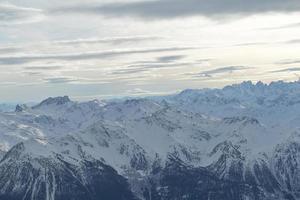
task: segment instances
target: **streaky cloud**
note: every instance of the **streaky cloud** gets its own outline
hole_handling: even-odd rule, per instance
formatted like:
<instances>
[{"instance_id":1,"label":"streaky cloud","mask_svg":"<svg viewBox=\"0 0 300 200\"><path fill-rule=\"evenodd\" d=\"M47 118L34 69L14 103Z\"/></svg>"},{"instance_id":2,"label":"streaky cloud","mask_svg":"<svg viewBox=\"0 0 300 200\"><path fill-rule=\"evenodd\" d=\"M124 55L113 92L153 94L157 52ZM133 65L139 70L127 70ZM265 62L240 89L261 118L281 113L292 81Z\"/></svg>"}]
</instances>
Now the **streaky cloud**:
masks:
<instances>
[{"instance_id":1,"label":"streaky cloud","mask_svg":"<svg viewBox=\"0 0 300 200\"><path fill-rule=\"evenodd\" d=\"M8 47L0 47L0 53L3 54L14 53L19 52L23 49L19 47L10 46L6 46Z\"/></svg>"},{"instance_id":2,"label":"streaky cloud","mask_svg":"<svg viewBox=\"0 0 300 200\"><path fill-rule=\"evenodd\" d=\"M105 43L113 44L130 43L134 43L139 42L156 40L163 39L163 37L157 36L129 36L125 37L118 37L100 38L90 38L80 39L68 40L54 41L53 44L64 45L71 45L86 44Z\"/></svg>"},{"instance_id":3,"label":"streaky cloud","mask_svg":"<svg viewBox=\"0 0 300 200\"><path fill-rule=\"evenodd\" d=\"M101 59L126 55L137 54L146 54L150 53L169 52L182 51L199 49L199 47L168 47L166 48L162 48L128 49L121 49L104 51L82 52L77 53L55 54L33 54L23 55L5 56L1 56L0 59L0 65L13 65L31 62L33 61L52 60L63 60L67 61L76 60L99 59Z\"/></svg>"},{"instance_id":4,"label":"streaky cloud","mask_svg":"<svg viewBox=\"0 0 300 200\"><path fill-rule=\"evenodd\" d=\"M282 72L300 72L300 67L291 67L293 68L288 68L279 70L271 71L275 73Z\"/></svg>"},{"instance_id":5,"label":"streaky cloud","mask_svg":"<svg viewBox=\"0 0 300 200\"><path fill-rule=\"evenodd\" d=\"M234 16L249 15L273 12L279 12L283 13L298 12L300 11L300 2L297 0L284 0L286 1L278 0L183 0L153 0L151 1L147 1L127 2L123 3L117 2L99 5L96 4L90 5L85 4L72 7L62 8L55 10L57 12L72 12L89 13L114 16L134 16L142 18L157 19L171 18L198 15L213 18L218 18L224 16Z\"/></svg>"},{"instance_id":6,"label":"streaky cloud","mask_svg":"<svg viewBox=\"0 0 300 200\"><path fill-rule=\"evenodd\" d=\"M54 84L60 84L71 83L77 81L78 81L78 79L71 77L55 77L51 78L44 78L43 80L47 82L45 83Z\"/></svg>"},{"instance_id":7,"label":"streaky cloud","mask_svg":"<svg viewBox=\"0 0 300 200\"><path fill-rule=\"evenodd\" d=\"M224 67L218 68L211 70L203 71L199 73L191 73L193 74L188 73L187 75L191 75L195 77L212 77L213 75L220 74L225 74L232 73L236 71L240 71L243 70L248 69L251 67L241 66L228 66Z\"/></svg>"},{"instance_id":8,"label":"streaky cloud","mask_svg":"<svg viewBox=\"0 0 300 200\"><path fill-rule=\"evenodd\" d=\"M286 65L295 64L299 64L300 62L300 60L295 60L297 59L293 60L284 60L276 63L274 64L281 65Z\"/></svg>"},{"instance_id":9,"label":"streaky cloud","mask_svg":"<svg viewBox=\"0 0 300 200\"><path fill-rule=\"evenodd\" d=\"M294 23L280 26L270 27L263 28L260 30L277 30L282 29L295 28L300 27L300 22L298 23Z\"/></svg>"},{"instance_id":10,"label":"streaky cloud","mask_svg":"<svg viewBox=\"0 0 300 200\"><path fill-rule=\"evenodd\" d=\"M22 68L26 70L37 71L46 71L59 70L63 68L63 66L56 65L50 66L52 65L48 66L46 65L44 66L25 66Z\"/></svg>"},{"instance_id":11,"label":"streaky cloud","mask_svg":"<svg viewBox=\"0 0 300 200\"><path fill-rule=\"evenodd\" d=\"M157 58L157 62L165 63L174 62L182 59L186 57L185 55L172 55L170 56L162 56Z\"/></svg>"},{"instance_id":12,"label":"streaky cloud","mask_svg":"<svg viewBox=\"0 0 300 200\"><path fill-rule=\"evenodd\" d=\"M291 44L299 44L300 43L300 39L293 39L291 40L285 41L282 43Z\"/></svg>"},{"instance_id":13,"label":"streaky cloud","mask_svg":"<svg viewBox=\"0 0 300 200\"><path fill-rule=\"evenodd\" d=\"M130 65L123 67L125 68L115 70L110 73L112 75L131 75L141 73L147 73L153 71L151 70L170 69L182 67L187 67L194 66L198 65L202 63L202 61L198 61L200 62L156 62L158 63L153 62L137 63L139 64L134 63Z\"/></svg>"},{"instance_id":14,"label":"streaky cloud","mask_svg":"<svg viewBox=\"0 0 300 200\"><path fill-rule=\"evenodd\" d=\"M4 3L0 3L0 26L7 26L19 24L32 23L40 21L45 17L43 10L34 8L22 7L17 6L12 4Z\"/></svg>"}]
</instances>

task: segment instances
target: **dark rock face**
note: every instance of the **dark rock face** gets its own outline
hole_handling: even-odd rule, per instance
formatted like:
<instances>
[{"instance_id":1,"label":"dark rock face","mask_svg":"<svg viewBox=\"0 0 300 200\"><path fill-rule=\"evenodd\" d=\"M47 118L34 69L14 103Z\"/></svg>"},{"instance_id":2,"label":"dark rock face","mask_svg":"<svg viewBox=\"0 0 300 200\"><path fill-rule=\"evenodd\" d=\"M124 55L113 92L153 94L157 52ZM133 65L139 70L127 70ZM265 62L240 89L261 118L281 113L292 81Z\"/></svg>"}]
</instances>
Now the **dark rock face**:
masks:
<instances>
[{"instance_id":1,"label":"dark rock face","mask_svg":"<svg viewBox=\"0 0 300 200\"><path fill-rule=\"evenodd\" d=\"M275 176L272 172L270 168L268 163L263 159L258 159L254 161L250 164L248 164L242 154L237 147L233 145L229 142L225 142L218 145L214 148L211 154L219 153L220 155L218 160L208 167L208 169L220 178L227 180L240 182L244 182L247 184L260 187L267 193L273 194L281 190L280 185Z\"/></svg>"},{"instance_id":2,"label":"dark rock face","mask_svg":"<svg viewBox=\"0 0 300 200\"><path fill-rule=\"evenodd\" d=\"M183 162L179 157L177 153L170 154L164 168L159 163L154 167L150 175L143 177L142 195L144 199L149 200L266 200L295 200L298 198L297 189L298 184L297 177L291 177L287 175L290 174L297 176L297 160L299 149L298 143L293 143L288 146L279 146L275 157L277 161L275 167L278 176L274 176L267 163L263 160L257 160L250 170L245 166L243 158L238 151L229 143L222 143L216 147L212 153L219 151L223 153L217 161L208 167L194 167ZM51 200L134 200L138 199L130 189L126 179L118 174L114 169L96 160L87 160L75 161L75 164L61 155L57 154L51 156L43 157L38 156L34 157L26 153L26 148L22 142L7 152L0 163L0 200L38 200L42 199ZM284 167L287 162L290 167ZM280 156L283 151L285 156ZM227 176L223 176L226 172Z\"/></svg>"},{"instance_id":3,"label":"dark rock face","mask_svg":"<svg viewBox=\"0 0 300 200\"><path fill-rule=\"evenodd\" d=\"M22 143L13 148L2 160L0 164L0 200L38 200L42 199L53 200L117 200L134 200L136 199L130 190L125 178L117 174L115 170L99 161L81 161L80 166L76 166L65 161L59 156L55 158L32 158L26 155L22 155L24 148Z\"/></svg>"},{"instance_id":4,"label":"dark rock face","mask_svg":"<svg viewBox=\"0 0 300 200\"><path fill-rule=\"evenodd\" d=\"M24 105L20 105L18 104L15 109L15 112L22 112L27 109L28 109L27 105L23 104Z\"/></svg>"},{"instance_id":5,"label":"dark rock face","mask_svg":"<svg viewBox=\"0 0 300 200\"><path fill-rule=\"evenodd\" d=\"M293 200L295 199L293 194L284 190L281 190L281 187L269 170L266 166L256 164L254 167L255 174L251 174L254 172L246 172L246 178L240 177L234 177L234 175L240 176L240 174L232 174L228 179L224 179L217 176L210 168L194 167L187 165L177 158L172 156L171 155L165 168L159 172L159 179L157 174L152 177L151 181L148 181L149 185L144 191L144 197L148 200L201 200L247 200ZM256 180L258 176L260 180Z\"/></svg>"},{"instance_id":6,"label":"dark rock face","mask_svg":"<svg viewBox=\"0 0 300 200\"><path fill-rule=\"evenodd\" d=\"M294 194L295 197L300 198L300 168L299 170L300 162L300 143L294 142L293 142L283 145L278 145L275 151L275 154L273 159L274 161L274 169L277 176L277 178L285 190L290 192Z\"/></svg>"},{"instance_id":7,"label":"dark rock face","mask_svg":"<svg viewBox=\"0 0 300 200\"><path fill-rule=\"evenodd\" d=\"M167 197L162 199L172 199L176 198L183 199L216 199L220 198L225 199L241 199L241 197L244 193L244 189L242 185L238 183L235 184L219 180L219 179L207 170L203 168L193 168L185 165L177 161L172 161L166 168L163 173L163 178L162 180L163 188L169 188L165 190L163 189L161 192L163 196Z\"/></svg>"},{"instance_id":8,"label":"dark rock face","mask_svg":"<svg viewBox=\"0 0 300 200\"><path fill-rule=\"evenodd\" d=\"M145 192L146 199L165 200L181 199L190 200L205 200L209 199L236 200L244 199L247 197L251 199L260 199L261 193L255 193L253 189L245 184L241 182L234 182L222 180L204 168L194 168L190 166L186 165L179 160L175 158L171 158L166 167L161 173L161 178L159 182L156 186L156 190L152 192L152 197L150 197L150 192Z\"/></svg>"}]
</instances>

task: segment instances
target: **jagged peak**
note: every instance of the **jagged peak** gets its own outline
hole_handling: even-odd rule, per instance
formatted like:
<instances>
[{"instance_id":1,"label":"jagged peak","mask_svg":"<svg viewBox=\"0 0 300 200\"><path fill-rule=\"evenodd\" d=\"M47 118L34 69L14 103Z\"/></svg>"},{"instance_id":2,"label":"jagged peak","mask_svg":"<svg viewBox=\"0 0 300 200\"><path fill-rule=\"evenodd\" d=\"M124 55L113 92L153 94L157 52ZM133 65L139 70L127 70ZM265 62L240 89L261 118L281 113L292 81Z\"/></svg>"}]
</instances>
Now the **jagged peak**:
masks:
<instances>
[{"instance_id":1,"label":"jagged peak","mask_svg":"<svg viewBox=\"0 0 300 200\"><path fill-rule=\"evenodd\" d=\"M67 96L62 96L58 97L50 97L44 100L39 104L38 105L33 107L34 108L36 108L47 105L63 105L68 103L71 102L70 98Z\"/></svg>"},{"instance_id":2,"label":"jagged peak","mask_svg":"<svg viewBox=\"0 0 300 200\"><path fill-rule=\"evenodd\" d=\"M245 81L239 84L235 84L227 86L221 89L191 89L185 90L178 94L174 96L172 100L179 100L192 103L196 102L197 103L201 101L204 102L212 102L216 104L223 103L227 104L232 103L240 103L241 101L249 103L249 102L258 104L267 103L274 105L280 103L289 105L294 104L299 102L300 96L300 80L292 82L276 81L269 83L265 83L261 81L255 83L251 81Z\"/></svg>"},{"instance_id":3,"label":"jagged peak","mask_svg":"<svg viewBox=\"0 0 300 200\"><path fill-rule=\"evenodd\" d=\"M25 104L18 104L15 109L15 112L22 112L28 109L28 106Z\"/></svg>"},{"instance_id":4,"label":"jagged peak","mask_svg":"<svg viewBox=\"0 0 300 200\"><path fill-rule=\"evenodd\" d=\"M287 88L291 86L300 86L300 78L299 80L290 82L286 82L282 80L274 81L273 81L269 83L265 83L261 81L259 81L255 83L251 81L245 81L239 84L232 84L234 85L224 87L224 89L227 88L234 88L247 89L252 88L257 89L262 88L275 89L279 89L283 87Z\"/></svg>"}]
</instances>

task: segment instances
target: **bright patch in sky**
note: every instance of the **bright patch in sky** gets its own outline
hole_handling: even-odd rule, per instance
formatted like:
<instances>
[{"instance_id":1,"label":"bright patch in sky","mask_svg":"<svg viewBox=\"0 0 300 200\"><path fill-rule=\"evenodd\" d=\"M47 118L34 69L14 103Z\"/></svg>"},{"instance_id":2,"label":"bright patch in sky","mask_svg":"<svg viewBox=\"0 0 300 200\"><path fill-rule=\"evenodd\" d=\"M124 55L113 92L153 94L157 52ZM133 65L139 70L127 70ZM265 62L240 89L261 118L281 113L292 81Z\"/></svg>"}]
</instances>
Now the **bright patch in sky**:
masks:
<instances>
[{"instance_id":1,"label":"bright patch in sky","mask_svg":"<svg viewBox=\"0 0 300 200\"><path fill-rule=\"evenodd\" d=\"M269 82L275 80L297 80L300 74L300 2L296 0L222 0L143 0L137 1L97 0L47 1L29 0L23 1L9 0L0 4L0 101L36 101L49 96L68 95L76 99L106 98L128 96L160 95L188 88L218 87L247 80Z\"/></svg>"}]
</instances>

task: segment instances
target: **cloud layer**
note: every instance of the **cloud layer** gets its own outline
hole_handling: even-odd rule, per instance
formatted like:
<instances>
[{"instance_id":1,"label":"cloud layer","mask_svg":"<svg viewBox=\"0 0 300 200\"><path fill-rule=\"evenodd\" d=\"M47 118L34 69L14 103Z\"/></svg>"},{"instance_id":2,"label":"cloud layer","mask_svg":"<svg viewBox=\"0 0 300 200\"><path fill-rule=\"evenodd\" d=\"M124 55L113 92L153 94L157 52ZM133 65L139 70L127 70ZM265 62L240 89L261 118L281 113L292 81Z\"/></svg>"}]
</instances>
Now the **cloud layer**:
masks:
<instances>
[{"instance_id":1,"label":"cloud layer","mask_svg":"<svg viewBox=\"0 0 300 200\"><path fill-rule=\"evenodd\" d=\"M118 2L104 5L82 5L73 7L57 9L58 11L81 12L92 13L104 15L118 16L122 15L133 16L137 16L143 18L169 18L199 15L212 18L224 16L244 15L248 15L272 12L298 12L300 9L300 2L297 0L284 0L286 1L278 0L152 0L150 1L143 1L122 3Z\"/></svg>"},{"instance_id":2,"label":"cloud layer","mask_svg":"<svg viewBox=\"0 0 300 200\"><path fill-rule=\"evenodd\" d=\"M0 26L6 26L18 24L31 23L39 21L44 17L43 11L40 9L24 7L20 7L12 4L0 4Z\"/></svg>"},{"instance_id":3,"label":"cloud layer","mask_svg":"<svg viewBox=\"0 0 300 200\"><path fill-rule=\"evenodd\" d=\"M156 48L134 49L118 49L106 51L81 52L75 53L48 54L34 54L22 55L4 56L0 56L0 65L10 65L21 64L35 61L52 60L62 60L67 61L82 60L97 59L101 59L120 56L136 54L160 53L167 52L172 52L190 50L197 49L197 47L170 47L166 48Z\"/></svg>"},{"instance_id":4,"label":"cloud layer","mask_svg":"<svg viewBox=\"0 0 300 200\"><path fill-rule=\"evenodd\" d=\"M225 66L227 67L222 67L210 70L199 72L201 73L191 74L195 77L205 77L209 78L214 76L215 75L221 74L222 75L235 72L237 71L241 71L244 70L249 69L249 67L241 66Z\"/></svg>"},{"instance_id":5,"label":"cloud layer","mask_svg":"<svg viewBox=\"0 0 300 200\"><path fill-rule=\"evenodd\" d=\"M7 0L0 5L0 100L13 99L37 99L60 95L67 95L79 97L112 96L127 93L139 95L145 93L159 94L188 88L219 87L247 79L269 81L280 79L293 80L298 72L300 44L299 39L300 0L294 0L106 0L75 0L69 1L53 0L49 1L33 0Z\"/></svg>"}]
</instances>

